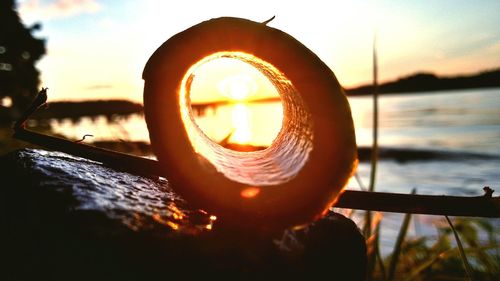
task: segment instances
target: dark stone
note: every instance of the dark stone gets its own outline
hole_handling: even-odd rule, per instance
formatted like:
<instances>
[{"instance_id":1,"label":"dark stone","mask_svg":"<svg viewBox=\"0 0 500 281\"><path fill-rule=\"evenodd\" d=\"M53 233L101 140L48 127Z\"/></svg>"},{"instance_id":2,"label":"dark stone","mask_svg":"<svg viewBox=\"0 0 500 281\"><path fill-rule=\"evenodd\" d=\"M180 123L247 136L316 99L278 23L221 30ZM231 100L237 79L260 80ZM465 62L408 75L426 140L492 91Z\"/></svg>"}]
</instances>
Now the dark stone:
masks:
<instances>
[{"instance_id":1,"label":"dark stone","mask_svg":"<svg viewBox=\"0 0 500 281\"><path fill-rule=\"evenodd\" d=\"M191 207L170 188L167 180L143 177L107 168L99 163L58 152L25 149L0 157L1 185L0 192L1 224L0 245L1 253L0 280L148 280L156 277L189 280L200 278L230 280L281 280L324 276L336 280L364 280L366 260L364 240L353 222L338 214L330 213L325 218L300 229L288 229L274 236L245 230L229 229L205 212Z\"/></svg>"}]
</instances>

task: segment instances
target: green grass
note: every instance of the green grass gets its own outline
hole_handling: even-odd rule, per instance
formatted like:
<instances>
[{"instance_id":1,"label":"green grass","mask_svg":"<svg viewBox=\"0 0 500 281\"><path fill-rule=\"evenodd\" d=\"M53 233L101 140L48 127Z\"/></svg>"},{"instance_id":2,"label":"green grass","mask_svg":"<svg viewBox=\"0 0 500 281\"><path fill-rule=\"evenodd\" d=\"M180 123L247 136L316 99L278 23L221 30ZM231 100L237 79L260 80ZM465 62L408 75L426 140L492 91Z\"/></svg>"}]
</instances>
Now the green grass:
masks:
<instances>
[{"instance_id":1,"label":"green grass","mask_svg":"<svg viewBox=\"0 0 500 281\"><path fill-rule=\"evenodd\" d=\"M368 279L373 280L403 280L407 281L414 280L418 281L431 280L479 280L492 281L500 279L500 245L497 241L500 235L500 229L487 219L479 218L455 218L453 224L448 224L443 221L436 223L437 237L429 236L407 237L410 215L405 215L398 237L397 241L391 254L385 257L377 256L377 264L381 263L385 266L375 267ZM373 229L375 234L379 230ZM370 244L371 240L366 242ZM466 261L467 265L463 266Z\"/></svg>"}]
</instances>

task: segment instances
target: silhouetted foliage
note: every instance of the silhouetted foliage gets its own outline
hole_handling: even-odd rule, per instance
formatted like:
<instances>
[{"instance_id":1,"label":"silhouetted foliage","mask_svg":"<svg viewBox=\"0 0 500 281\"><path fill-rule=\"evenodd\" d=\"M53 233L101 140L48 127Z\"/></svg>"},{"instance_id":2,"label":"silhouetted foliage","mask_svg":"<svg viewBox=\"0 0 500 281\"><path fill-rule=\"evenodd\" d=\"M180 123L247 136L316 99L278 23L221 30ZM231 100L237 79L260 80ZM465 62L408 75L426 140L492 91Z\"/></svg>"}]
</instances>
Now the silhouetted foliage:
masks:
<instances>
[{"instance_id":1,"label":"silhouetted foliage","mask_svg":"<svg viewBox=\"0 0 500 281\"><path fill-rule=\"evenodd\" d=\"M398 79L398 80L381 84L378 89L380 93L395 93L414 92L433 91L459 89L473 88L500 87L500 69L495 69L497 70L485 71L475 75L448 77L439 77L431 73L419 73ZM373 88L371 85L368 85L346 90L347 94L352 96L359 95L369 95L373 92Z\"/></svg>"},{"instance_id":2,"label":"silhouetted foliage","mask_svg":"<svg viewBox=\"0 0 500 281\"><path fill-rule=\"evenodd\" d=\"M10 97L11 103L10 109L0 105L0 122L10 120L24 110L38 91L39 79L39 72L35 67L35 63L46 53L45 44L45 40L33 37L32 33L42 27L39 23L35 24L30 27L26 27L22 22L16 10L16 5L14 0L0 0L0 100Z\"/></svg>"},{"instance_id":3,"label":"silhouetted foliage","mask_svg":"<svg viewBox=\"0 0 500 281\"><path fill-rule=\"evenodd\" d=\"M143 114L143 108L141 104L136 103L125 100L95 100L97 101L65 102L51 102L46 109L38 111L31 117L35 119L52 119L50 118L59 119L68 118L76 120L82 117L87 117L106 116L109 120L114 116L121 116L125 117L134 114Z\"/></svg>"}]
</instances>

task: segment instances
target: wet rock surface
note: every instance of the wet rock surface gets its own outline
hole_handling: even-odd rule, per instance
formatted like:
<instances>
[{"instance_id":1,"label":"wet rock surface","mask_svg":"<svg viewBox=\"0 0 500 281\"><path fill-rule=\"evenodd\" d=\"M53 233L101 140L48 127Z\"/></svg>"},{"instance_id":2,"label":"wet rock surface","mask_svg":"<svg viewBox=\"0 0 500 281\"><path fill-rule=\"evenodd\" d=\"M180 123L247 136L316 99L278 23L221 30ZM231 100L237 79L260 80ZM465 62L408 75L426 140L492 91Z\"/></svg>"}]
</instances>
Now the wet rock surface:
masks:
<instances>
[{"instance_id":1,"label":"wet rock surface","mask_svg":"<svg viewBox=\"0 0 500 281\"><path fill-rule=\"evenodd\" d=\"M364 280L365 255L364 240L353 222L340 215L331 213L323 219L300 229L288 229L271 236L247 230L229 229L216 220L216 214L210 214L192 207L174 192L166 179L145 177L111 169L93 161L58 152L25 149L0 157L1 178L0 201L2 230L0 236L2 261L0 280L123 280L145 280L155 278L179 279L186 280L199 279L248 280L291 279L326 276L335 276L341 280Z\"/></svg>"}]
</instances>

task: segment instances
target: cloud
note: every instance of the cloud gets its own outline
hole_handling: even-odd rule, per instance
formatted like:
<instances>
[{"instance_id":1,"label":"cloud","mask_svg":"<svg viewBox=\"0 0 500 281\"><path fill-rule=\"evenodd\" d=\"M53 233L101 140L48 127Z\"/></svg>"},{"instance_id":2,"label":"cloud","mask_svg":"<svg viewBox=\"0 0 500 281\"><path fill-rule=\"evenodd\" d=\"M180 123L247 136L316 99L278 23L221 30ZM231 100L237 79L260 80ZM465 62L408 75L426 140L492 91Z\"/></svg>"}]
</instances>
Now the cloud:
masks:
<instances>
[{"instance_id":1,"label":"cloud","mask_svg":"<svg viewBox=\"0 0 500 281\"><path fill-rule=\"evenodd\" d=\"M57 0L51 1L27 0L19 4L19 11L23 18L39 20L47 20L65 18L87 13L95 13L101 10L102 8L101 4L96 0Z\"/></svg>"},{"instance_id":2,"label":"cloud","mask_svg":"<svg viewBox=\"0 0 500 281\"><path fill-rule=\"evenodd\" d=\"M113 88L113 86L109 84L97 84L95 85L91 85L84 88L87 90L104 90Z\"/></svg>"}]
</instances>

